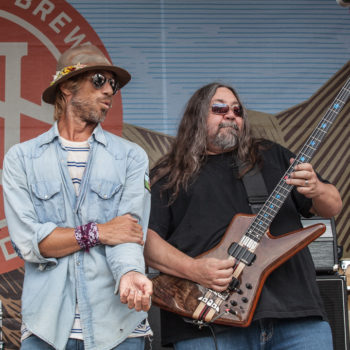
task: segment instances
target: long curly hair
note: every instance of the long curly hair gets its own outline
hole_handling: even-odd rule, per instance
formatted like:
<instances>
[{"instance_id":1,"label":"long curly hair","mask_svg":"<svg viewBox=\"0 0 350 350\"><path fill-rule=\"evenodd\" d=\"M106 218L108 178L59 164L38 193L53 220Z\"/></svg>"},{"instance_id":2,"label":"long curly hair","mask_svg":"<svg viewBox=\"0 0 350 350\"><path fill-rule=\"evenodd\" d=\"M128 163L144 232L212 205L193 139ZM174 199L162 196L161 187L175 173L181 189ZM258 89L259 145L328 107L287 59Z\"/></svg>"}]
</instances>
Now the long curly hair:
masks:
<instances>
[{"instance_id":1,"label":"long curly hair","mask_svg":"<svg viewBox=\"0 0 350 350\"><path fill-rule=\"evenodd\" d=\"M239 175L241 177L253 167L259 160L259 155L257 141L252 136L250 126L247 118L246 111L236 91L230 86L215 82L204 86L196 91L189 100L186 106L183 116L179 125L177 134L167 154L160 158L153 168L152 173L151 183L154 183L165 176L167 176L167 180L162 190L172 189L172 197L170 203L175 200L181 188L187 190L189 183L198 173L207 156L207 119L211 101L217 89L223 87L229 89L235 96L243 111L243 117L244 121L242 129L239 135L236 151L237 161L241 164Z\"/></svg>"}]
</instances>

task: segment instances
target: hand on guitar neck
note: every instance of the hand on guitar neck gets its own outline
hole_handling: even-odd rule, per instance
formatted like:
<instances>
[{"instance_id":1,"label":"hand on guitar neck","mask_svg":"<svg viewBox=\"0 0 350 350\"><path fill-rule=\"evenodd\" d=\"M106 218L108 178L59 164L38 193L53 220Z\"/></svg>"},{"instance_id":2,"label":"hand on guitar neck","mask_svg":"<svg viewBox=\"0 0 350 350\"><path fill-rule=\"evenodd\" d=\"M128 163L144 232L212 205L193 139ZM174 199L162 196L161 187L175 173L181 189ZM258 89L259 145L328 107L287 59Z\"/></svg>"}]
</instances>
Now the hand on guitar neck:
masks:
<instances>
[{"instance_id":1,"label":"hand on guitar neck","mask_svg":"<svg viewBox=\"0 0 350 350\"><path fill-rule=\"evenodd\" d=\"M290 178L286 179L286 183L295 186L298 192L299 192L308 198L312 199L313 205L310 211L314 214L323 217L332 217L338 214L342 207L342 201L337 190L333 185L325 183L319 180L313 168L312 164L308 163L302 163L295 166L294 170L291 174ZM295 159L291 158L290 163L292 164Z\"/></svg>"}]
</instances>

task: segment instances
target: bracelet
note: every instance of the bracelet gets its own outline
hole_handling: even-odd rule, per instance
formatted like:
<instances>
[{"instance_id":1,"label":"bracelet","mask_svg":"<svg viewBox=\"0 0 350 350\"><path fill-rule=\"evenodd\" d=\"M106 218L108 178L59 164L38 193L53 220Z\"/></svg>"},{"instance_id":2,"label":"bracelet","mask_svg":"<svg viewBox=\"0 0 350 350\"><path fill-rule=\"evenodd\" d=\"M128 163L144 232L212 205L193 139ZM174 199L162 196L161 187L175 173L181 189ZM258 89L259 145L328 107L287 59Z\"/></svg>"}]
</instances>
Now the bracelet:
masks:
<instances>
[{"instance_id":1,"label":"bracelet","mask_svg":"<svg viewBox=\"0 0 350 350\"><path fill-rule=\"evenodd\" d=\"M75 237L80 247L86 251L88 253L89 249L101 243L99 239L99 233L96 222L89 222L88 224L79 226L75 228Z\"/></svg>"}]
</instances>

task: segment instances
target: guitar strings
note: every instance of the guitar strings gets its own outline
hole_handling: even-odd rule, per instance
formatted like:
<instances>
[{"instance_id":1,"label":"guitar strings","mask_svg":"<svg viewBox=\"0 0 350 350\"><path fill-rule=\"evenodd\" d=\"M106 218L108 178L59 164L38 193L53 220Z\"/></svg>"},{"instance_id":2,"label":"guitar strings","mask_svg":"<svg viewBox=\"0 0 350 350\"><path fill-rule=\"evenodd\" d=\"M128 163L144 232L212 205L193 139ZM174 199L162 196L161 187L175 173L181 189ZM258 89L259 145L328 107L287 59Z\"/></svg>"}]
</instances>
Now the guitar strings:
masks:
<instances>
[{"instance_id":1,"label":"guitar strings","mask_svg":"<svg viewBox=\"0 0 350 350\"><path fill-rule=\"evenodd\" d=\"M265 204L258 213L255 219L249 227L246 233L239 242L242 243L246 235L258 243L268 228L281 206L293 187L293 186L285 184L285 178L290 176L290 174L294 169L295 165L304 162L304 156L306 156L308 161L321 143L336 118L342 109L350 95L350 77L340 91L334 100L331 106L327 111L296 157L295 161L291 165L274 190L268 198ZM245 248L241 247L237 250L237 255L243 252ZM260 232L258 236L252 236L250 232ZM236 264L242 261L240 259L236 259ZM246 247L250 248L253 246L251 245ZM316 139L318 143L314 144ZM281 190L277 191L278 187ZM277 211L275 208L277 205Z\"/></svg>"}]
</instances>

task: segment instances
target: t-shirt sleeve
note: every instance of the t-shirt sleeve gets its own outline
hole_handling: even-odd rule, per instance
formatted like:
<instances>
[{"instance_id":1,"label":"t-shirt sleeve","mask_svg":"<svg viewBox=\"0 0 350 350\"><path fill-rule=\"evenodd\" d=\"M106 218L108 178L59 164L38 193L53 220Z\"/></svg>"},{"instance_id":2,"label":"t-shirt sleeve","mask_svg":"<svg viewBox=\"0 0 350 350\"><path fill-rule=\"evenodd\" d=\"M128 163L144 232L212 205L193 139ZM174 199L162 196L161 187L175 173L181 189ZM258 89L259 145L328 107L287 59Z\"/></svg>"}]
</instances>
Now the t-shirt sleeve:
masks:
<instances>
[{"instance_id":1,"label":"t-shirt sleeve","mask_svg":"<svg viewBox=\"0 0 350 350\"><path fill-rule=\"evenodd\" d=\"M150 229L158 233L162 238L166 239L168 235L169 231L171 216L170 207L168 204L169 199L169 195L167 190L161 190L164 183L163 179L161 179L151 186L151 210L149 224L149 229Z\"/></svg>"}]
</instances>

